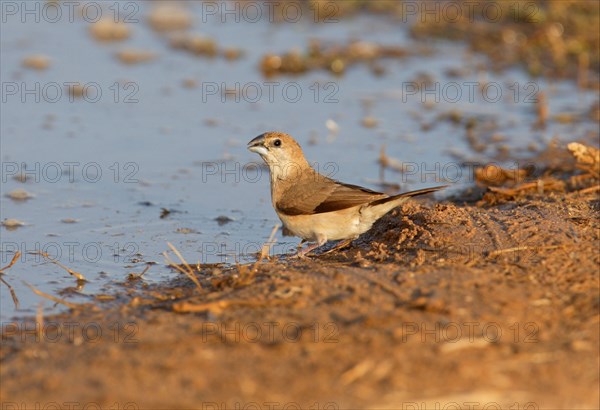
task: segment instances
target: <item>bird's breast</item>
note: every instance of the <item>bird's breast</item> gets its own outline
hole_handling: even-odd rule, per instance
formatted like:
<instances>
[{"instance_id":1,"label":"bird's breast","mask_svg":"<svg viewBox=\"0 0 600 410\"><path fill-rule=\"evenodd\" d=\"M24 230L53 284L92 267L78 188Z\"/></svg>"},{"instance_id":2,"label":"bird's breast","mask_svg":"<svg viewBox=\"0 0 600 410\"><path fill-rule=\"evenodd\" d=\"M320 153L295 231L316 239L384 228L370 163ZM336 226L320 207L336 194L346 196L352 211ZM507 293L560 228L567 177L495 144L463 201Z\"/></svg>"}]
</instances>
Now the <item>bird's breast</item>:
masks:
<instances>
[{"instance_id":1,"label":"bird's breast","mask_svg":"<svg viewBox=\"0 0 600 410\"><path fill-rule=\"evenodd\" d=\"M346 209L337 211L305 215L288 215L278 211L278 215L284 226L294 235L309 241L319 241L320 239L331 240L337 240L353 238L365 232L371 227L372 223L364 225L359 211L360 207L357 206Z\"/></svg>"}]
</instances>

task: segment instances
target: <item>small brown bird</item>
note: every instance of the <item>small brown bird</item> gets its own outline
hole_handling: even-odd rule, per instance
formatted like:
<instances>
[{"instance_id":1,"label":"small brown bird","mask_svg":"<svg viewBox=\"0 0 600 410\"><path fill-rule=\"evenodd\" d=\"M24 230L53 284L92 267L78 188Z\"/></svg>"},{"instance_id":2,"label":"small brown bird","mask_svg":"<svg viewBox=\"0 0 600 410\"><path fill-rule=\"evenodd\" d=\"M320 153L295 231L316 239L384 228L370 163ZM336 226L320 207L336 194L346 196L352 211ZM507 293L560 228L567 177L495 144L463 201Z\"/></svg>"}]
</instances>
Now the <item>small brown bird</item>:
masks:
<instances>
[{"instance_id":1,"label":"small brown bird","mask_svg":"<svg viewBox=\"0 0 600 410\"><path fill-rule=\"evenodd\" d=\"M302 238L300 246L306 241L317 242L298 252L298 256L302 256L330 240L344 240L333 249L338 249L346 245L371 228L375 221L413 196L430 193L446 187L440 186L423 189L392 196L370 190L359 186L342 183L324 176L315 171L306 160L298 143L288 134L277 132L268 132L258 136L248 143L248 149L259 154L269 167L270 175L272 204L284 227L294 235Z\"/></svg>"}]
</instances>

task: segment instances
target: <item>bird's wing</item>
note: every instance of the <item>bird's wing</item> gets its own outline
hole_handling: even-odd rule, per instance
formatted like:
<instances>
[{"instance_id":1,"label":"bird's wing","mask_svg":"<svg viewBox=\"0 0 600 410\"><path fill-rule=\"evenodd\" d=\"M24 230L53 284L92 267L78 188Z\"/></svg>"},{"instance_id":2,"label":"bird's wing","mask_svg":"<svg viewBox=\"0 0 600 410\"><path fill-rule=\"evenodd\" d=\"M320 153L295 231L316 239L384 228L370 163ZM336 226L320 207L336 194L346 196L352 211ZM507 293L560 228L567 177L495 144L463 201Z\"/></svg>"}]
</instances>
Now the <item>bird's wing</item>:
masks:
<instances>
[{"instance_id":1,"label":"bird's wing","mask_svg":"<svg viewBox=\"0 0 600 410\"><path fill-rule=\"evenodd\" d=\"M367 203L376 200L386 198L387 195L358 186L341 183L324 177L305 183L299 183L291 186L285 191L276 205L277 210L287 215L306 215L315 214L340 210Z\"/></svg>"}]
</instances>

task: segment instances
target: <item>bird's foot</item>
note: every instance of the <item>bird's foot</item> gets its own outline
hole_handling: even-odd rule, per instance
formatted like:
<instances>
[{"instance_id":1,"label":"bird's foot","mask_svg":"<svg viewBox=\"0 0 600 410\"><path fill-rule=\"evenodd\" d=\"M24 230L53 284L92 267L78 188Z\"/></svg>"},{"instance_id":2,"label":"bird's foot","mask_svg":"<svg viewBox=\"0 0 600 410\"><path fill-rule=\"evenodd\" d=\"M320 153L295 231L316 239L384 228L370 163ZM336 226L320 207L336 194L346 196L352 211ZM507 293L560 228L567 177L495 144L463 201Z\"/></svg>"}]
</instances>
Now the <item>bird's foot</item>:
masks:
<instances>
[{"instance_id":1,"label":"bird's foot","mask_svg":"<svg viewBox=\"0 0 600 410\"><path fill-rule=\"evenodd\" d=\"M307 241L306 240L302 240L298 246L298 250L296 254L292 257L297 258L303 258L309 253L315 249L320 247L326 243L328 241L324 238L319 238L319 240L315 243L306 247L306 248L302 249L302 244Z\"/></svg>"},{"instance_id":2,"label":"bird's foot","mask_svg":"<svg viewBox=\"0 0 600 410\"><path fill-rule=\"evenodd\" d=\"M308 253L321 246L321 244L317 243L310 245L305 248L301 249L300 247L295 255L292 256L295 258L305 258Z\"/></svg>"},{"instance_id":3,"label":"bird's foot","mask_svg":"<svg viewBox=\"0 0 600 410\"><path fill-rule=\"evenodd\" d=\"M307 256L307 254L320 247L325 243L325 241L316 243L308 246L302 250L302 244L304 241L299 244L297 253L292 257L297 258L303 258ZM343 240L337 243L334 247L319 254L318 256L326 255L344 248L350 245L354 238Z\"/></svg>"},{"instance_id":4,"label":"bird's foot","mask_svg":"<svg viewBox=\"0 0 600 410\"><path fill-rule=\"evenodd\" d=\"M325 255L340 250L349 246L350 245L354 238L349 238L351 239L346 239L339 242L332 248L320 254L321 255Z\"/></svg>"}]
</instances>

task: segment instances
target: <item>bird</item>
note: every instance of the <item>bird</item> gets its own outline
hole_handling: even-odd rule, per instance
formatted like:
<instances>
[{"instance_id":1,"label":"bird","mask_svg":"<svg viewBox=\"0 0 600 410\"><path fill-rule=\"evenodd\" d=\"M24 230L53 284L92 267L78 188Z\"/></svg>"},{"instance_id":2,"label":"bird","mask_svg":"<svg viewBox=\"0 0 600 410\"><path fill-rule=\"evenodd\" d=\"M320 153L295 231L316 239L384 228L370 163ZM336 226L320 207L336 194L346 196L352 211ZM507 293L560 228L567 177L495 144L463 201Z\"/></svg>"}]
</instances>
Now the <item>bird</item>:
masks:
<instances>
[{"instance_id":1,"label":"bird","mask_svg":"<svg viewBox=\"0 0 600 410\"><path fill-rule=\"evenodd\" d=\"M328 241L341 240L331 251L343 248L360 235L368 231L377 220L412 197L427 194L447 187L439 186L407 192L391 196L359 186L343 183L320 174L308 163L300 146L292 136L282 132L266 132L251 140L247 147L249 151L259 154L269 168L272 205L286 230L301 239L296 256L301 257L322 246ZM314 243L302 249L304 242Z\"/></svg>"}]
</instances>

